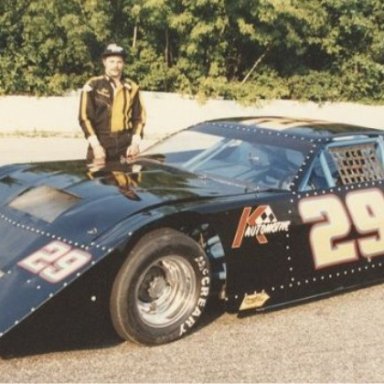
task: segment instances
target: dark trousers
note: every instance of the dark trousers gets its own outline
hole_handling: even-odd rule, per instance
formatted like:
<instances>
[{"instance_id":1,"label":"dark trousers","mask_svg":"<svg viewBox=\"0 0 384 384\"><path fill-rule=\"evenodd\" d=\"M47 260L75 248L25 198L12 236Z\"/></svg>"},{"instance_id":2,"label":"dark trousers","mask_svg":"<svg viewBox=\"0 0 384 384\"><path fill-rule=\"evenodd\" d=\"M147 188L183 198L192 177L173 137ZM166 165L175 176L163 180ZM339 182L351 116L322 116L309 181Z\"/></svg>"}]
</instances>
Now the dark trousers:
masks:
<instances>
[{"instance_id":1,"label":"dark trousers","mask_svg":"<svg viewBox=\"0 0 384 384\"><path fill-rule=\"evenodd\" d=\"M120 160L121 157L126 157L126 153L127 149L130 145L132 140L132 135L127 131L123 131L121 132L113 133L106 135L102 135L98 136L99 141L102 146L106 152L106 161ZM87 155L86 157L87 161L91 161L95 158L91 146L89 146L87 151Z\"/></svg>"}]
</instances>

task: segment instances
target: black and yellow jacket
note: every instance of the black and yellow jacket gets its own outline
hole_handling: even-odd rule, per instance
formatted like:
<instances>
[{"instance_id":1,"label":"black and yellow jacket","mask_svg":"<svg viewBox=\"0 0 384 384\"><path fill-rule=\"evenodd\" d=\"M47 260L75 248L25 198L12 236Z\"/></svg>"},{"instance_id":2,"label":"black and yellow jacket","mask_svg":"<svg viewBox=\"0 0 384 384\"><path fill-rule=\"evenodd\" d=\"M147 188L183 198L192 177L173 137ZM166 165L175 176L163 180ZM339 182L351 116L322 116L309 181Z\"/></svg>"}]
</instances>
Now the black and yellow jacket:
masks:
<instances>
[{"instance_id":1,"label":"black and yellow jacket","mask_svg":"<svg viewBox=\"0 0 384 384\"><path fill-rule=\"evenodd\" d=\"M136 134L142 136L146 117L146 111L140 96L138 85L130 80L122 79L122 86L116 88L112 79L105 75L92 78L85 84L81 93L79 117L79 121L86 138L92 135L96 135L99 138L107 136L113 133L117 133L128 130L132 134Z\"/></svg>"}]
</instances>

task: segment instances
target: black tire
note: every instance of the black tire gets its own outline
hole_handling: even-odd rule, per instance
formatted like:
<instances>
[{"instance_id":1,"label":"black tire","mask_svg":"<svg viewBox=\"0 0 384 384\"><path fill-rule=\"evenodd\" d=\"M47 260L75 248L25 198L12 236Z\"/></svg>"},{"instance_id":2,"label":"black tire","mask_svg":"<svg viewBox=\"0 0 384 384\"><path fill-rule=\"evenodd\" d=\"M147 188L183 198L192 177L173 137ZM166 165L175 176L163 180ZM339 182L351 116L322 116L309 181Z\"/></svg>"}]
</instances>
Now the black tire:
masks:
<instances>
[{"instance_id":1,"label":"black tire","mask_svg":"<svg viewBox=\"0 0 384 384\"><path fill-rule=\"evenodd\" d=\"M178 231L168 228L163 228L144 235L132 250L116 276L111 292L110 307L112 322L117 333L124 339L147 345L156 345L173 341L185 335L193 329L204 311L209 295L211 281L209 261L204 251L194 240Z\"/></svg>"}]
</instances>

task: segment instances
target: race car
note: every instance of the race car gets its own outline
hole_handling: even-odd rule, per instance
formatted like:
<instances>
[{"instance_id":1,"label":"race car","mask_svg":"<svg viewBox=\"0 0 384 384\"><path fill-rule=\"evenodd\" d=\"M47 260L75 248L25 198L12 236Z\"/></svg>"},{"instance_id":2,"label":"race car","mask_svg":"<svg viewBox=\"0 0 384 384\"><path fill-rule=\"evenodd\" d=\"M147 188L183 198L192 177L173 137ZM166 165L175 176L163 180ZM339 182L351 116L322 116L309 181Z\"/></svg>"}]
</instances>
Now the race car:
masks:
<instances>
[{"instance_id":1,"label":"race car","mask_svg":"<svg viewBox=\"0 0 384 384\"><path fill-rule=\"evenodd\" d=\"M116 269L108 294L111 320L116 332L124 339L147 345L163 344L181 338L196 328L212 297L218 297L230 312L252 313L381 281L384 275L384 142L383 131L351 125L306 119L263 116L259 117L230 118L203 122L178 132L153 145L135 159L101 164L88 164L82 160L7 165L0 168L0 336L5 334L77 280L83 279L104 260L109 259Z\"/></svg>"}]
</instances>

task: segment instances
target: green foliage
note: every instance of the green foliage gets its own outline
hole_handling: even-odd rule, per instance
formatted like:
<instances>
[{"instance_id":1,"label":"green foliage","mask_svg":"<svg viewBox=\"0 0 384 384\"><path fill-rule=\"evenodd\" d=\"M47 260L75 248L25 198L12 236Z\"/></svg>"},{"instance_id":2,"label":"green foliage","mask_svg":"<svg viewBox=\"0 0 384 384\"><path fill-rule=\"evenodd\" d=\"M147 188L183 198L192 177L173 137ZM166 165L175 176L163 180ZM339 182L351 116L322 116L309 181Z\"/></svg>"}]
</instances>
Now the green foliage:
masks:
<instances>
[{"instance_id":1,"label":"green foliage","mask_svg":"<svg viewBox=\"0 0 384 384\"><path fill-rule=\"evenodd\" d=\"M82 86L86 79L102 71L100 53L106 44L115 40L129 51L125 74L139 83L144 90L181 92L196 95L201 99L212 97L240 100L245 103L253 103L263 99L286 98L323 102L329 100L345 100L371 102L384 102L384 4L381 0L139 0L0 0L0 94L59 95Z\"/></svg>"},{"instance_id":2,"label":"green foliage","mask_svg":"<svg viewBox=\"0 0 384 384\"><path fill-rule=\"evenodd\" d=\"M288 98L299 100L304 100L308 99L320 103L327 101L338 101L342 99L341 94L341 80L339 77L333 76L328 72L324 71L313 71L313 70L301 75L293 75L288 80L288 85L289 93Z\"/></svg>"},{"instance_id":3,"label":"green foliage","mask_svg":"<svg viewBox=\"0 0 384 384\"><path fill-rule=\"evenodd\" d=\"M107 9L101 7L97 1L65 0L67 1L51 0L38 1L30 0L2 0L0 21L2 26L9 24L9 28L2 29L0 40L0 69L1 75L0 92L19 94L23 93L40 95L47 94L61 94L65 91L72 88L88 72L95 70L93 61L98 55L98 45L102 46L104 41L107 37L108 26Z\"/></svg>"},{"instance_id":4,"label":"green foliage","mask_svg":"<svg viewBox=\"0 0 384 384\"><path fill-rule=\"evenodd\" d=\"M199 91L198 95L200 99L204 99L208 97L216 98L233 99L238 100L246 105L253 104L265 99L281 99L289 97L289 89L285 81L277 76L277 74L273 72L264 72L254 80L246 83L244 83L237 81L228 82L225 77L217 78L202 78L199 85Z\"/></svg>"}]
</instances>

